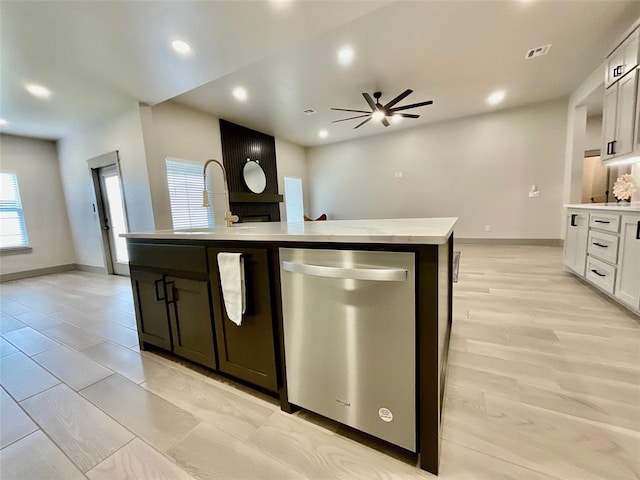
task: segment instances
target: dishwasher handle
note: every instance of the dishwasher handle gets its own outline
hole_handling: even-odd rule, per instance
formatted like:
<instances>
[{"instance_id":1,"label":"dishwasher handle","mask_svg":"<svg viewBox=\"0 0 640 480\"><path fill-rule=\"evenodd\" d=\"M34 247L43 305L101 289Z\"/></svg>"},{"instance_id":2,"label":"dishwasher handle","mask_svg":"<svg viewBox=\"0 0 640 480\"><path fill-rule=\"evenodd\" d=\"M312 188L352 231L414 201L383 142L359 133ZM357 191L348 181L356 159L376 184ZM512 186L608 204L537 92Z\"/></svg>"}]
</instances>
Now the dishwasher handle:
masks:
<instances>
[{"instance_id":1,"label":"dishwasher handle","mask_svg":"<svg viewBox=\"0 0 640 480\"><path fill-rule=\"evenodd\" d=\"M340 267L325 266L283 261L282 266L285 271L307 275L330 278L341 279L366 280L377 281L406 281L408 277L408 272L406 269L388 268L362 268Z\"/></svg>"}]
</instances>

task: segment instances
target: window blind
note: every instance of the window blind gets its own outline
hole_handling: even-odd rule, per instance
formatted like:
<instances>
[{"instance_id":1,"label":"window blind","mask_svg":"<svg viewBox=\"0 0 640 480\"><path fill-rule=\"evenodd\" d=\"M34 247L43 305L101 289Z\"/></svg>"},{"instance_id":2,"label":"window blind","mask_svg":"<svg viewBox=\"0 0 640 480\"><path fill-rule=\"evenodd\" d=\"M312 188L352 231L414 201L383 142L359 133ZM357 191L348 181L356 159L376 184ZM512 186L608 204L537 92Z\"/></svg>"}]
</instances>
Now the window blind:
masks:
<instances>
[{"instance_id":1,"label":"window blind","mask_svg":"<svg viewBox=\"0 0 640 480\"><path fill-rule=\"evenodd\" d=\"M17 175L13 172L0 172L0 248L7 248L24 247L28 246L28 240L18 185Z\"/></svg>"},{"instance_id":2,"label":"window blind","mask_svg":"<svg viewBox=\"0 0 640 480\"><path fill-rule=\"evenodd\" d=\"M201 164L175 159L166 159L166 166L167 180L170 198L172 220L174 229L209 227L214 225L214 220L212 208L202 208L202 194L204 187L202 168Z\"/></svg>"}]
</instances>

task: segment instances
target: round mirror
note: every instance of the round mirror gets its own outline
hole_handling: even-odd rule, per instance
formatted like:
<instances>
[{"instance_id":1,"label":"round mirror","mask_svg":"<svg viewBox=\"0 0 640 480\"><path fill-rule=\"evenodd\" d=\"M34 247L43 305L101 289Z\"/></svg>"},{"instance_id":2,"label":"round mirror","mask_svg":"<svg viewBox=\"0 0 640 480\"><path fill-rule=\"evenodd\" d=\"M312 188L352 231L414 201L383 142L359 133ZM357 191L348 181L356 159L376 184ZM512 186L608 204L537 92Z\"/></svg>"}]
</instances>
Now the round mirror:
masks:
<instances>
[{"instance_id":1,"label":"round mirror","mask_svg":"<svg viewBox=\"0 0 640 480\"><path fill-rule=\"evenodd\" d=\"M243 175L244 183L251 192L259 194L265 190L266 186L266 176L264 171L257 161L248 160L243 169Z\"/></svg>"}]
</instances>

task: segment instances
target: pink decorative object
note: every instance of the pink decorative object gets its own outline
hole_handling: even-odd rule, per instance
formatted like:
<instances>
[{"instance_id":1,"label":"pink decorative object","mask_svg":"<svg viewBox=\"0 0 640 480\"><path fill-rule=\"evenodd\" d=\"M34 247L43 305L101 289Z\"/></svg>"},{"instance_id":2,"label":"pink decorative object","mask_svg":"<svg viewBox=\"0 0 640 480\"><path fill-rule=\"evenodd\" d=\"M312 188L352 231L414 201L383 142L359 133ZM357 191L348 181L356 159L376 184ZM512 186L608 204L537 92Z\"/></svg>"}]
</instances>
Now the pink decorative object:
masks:
<instances>
[{"instance_id":1,"label":"pink decorative object","mask_svg":"<svg viewBox=\"0 0 640 480\"><path fill-rule=\"evenodd\" d=\"M619 177L616 181L613 188L613 193L618 201L624 201L622 200L630 201L632 195L636 192L637 188L635 184L633 176L629 174L624 174Z\"/></svg>"}]
</instances>

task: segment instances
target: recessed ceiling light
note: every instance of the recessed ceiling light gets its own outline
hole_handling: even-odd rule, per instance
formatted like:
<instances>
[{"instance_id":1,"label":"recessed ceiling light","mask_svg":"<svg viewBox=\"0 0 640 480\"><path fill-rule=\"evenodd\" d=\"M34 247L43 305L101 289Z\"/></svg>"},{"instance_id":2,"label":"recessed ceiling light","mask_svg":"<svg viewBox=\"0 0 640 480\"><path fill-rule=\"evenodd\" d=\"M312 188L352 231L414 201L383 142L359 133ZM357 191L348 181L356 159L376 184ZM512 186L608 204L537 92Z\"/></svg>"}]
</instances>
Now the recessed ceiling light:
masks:
<instances>
[{"instance_id":1,"label":"recessed ceiling light","mask_svg":"<svg viewBox=\"0 0 640 480\"><path fill-rule=\"evenodd\" d=\"M0 126L3 126L8 124L7 120L0 118Z\"/></svg>"},{"instance_id":2,"label":"recessed ceiling light","mask_svg":"<svg viewBox=\"0 0 640 480\"><path fill-rule=\"evenodd\" d=\"M504 100L505 96L505 92L504 90L500 90L492 93L487 97L487 103L491 105L495 105L498 104Z\"/></svg>"},{"instance_id":3,"label":"recessed ceiling light","mask_svg":"<svg viewBox=\"0 0 640 480\"><path fill-rule=\"evenodd\" d=\"M377 110L373 112L371 116L372 120L376 121L380 121L385 118L385 113L379 110Z\"/></svg>"},{"instance_id":4,"label":"recessed ceiling light","mask_svg":"<svg viewBox=\"0 0 640 480\"><path fill-rule=\"evenodd\" d=\"M338 50L337 57L338 61L341 65L345 66L349 65L353 61L354 55L354 51L352 47L348 46L343 46Z\"/></svg>"},{"instance_id":5,"label":"recessed ceiling light","mask_svg":"<svg viewBox=\"0 0 640 480\"><path fill-rule=\"evenodd\" d=\"M401 122L403 117L399 114L395 114L391 116L392 123L396 124Z\"/></svg>"},{"instance_id":6,"label":"recessed ceiling light","mask_svg":"<svg viewBox=\"0 0 640 480\"><path fill-rule=\"evenodd\" d=\"M192 52L192 48L191 47L188 43L182 40L174 40L171 44L173 49L180 54L184 55L188 55Z\"/></svg>"},{"instance_id":7,"label":"recessed ceiling light","mask_svg":"<svg viewBox=\"0 0 640 480\"><path fill-rule=\"evenodd\" d=\"M246 101L248 97L248 94L245 88L241 87L237 87L232 91L233 95L237 100L242 101Z\"/></svg>"},{"instance_id":8,"label":"recessed ceiling light","mask_svg":"<svg viewBox=\"0 0 640 480\"><path fill-rule=\"evenodd\" d=\"M328 136L328 131L323 129L324 130L320 130L318 134L320 138L327 138Z\"/></svg>"},{"instance_id":9,"label":"recessed ceiling light","mask_svg":"<svg viewBox=\"0 0 640 480\"><path fill-rule=\"evenodd\" d=\"M42 98L47 98L51 95L51 91L45 87L41 85L35 84L26 84L25 87L26 88L28 92L37 97Z\"/></svg>"}]
</instances>

